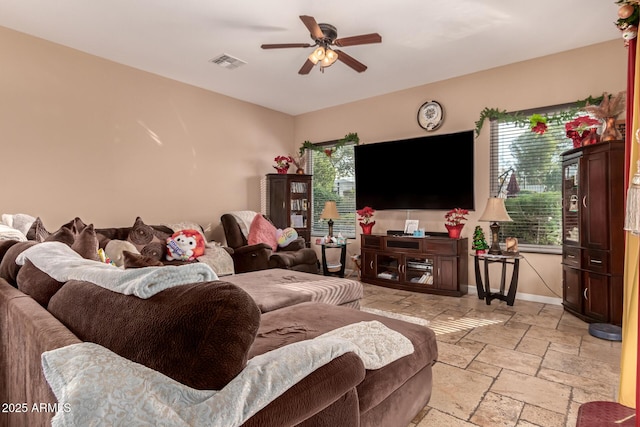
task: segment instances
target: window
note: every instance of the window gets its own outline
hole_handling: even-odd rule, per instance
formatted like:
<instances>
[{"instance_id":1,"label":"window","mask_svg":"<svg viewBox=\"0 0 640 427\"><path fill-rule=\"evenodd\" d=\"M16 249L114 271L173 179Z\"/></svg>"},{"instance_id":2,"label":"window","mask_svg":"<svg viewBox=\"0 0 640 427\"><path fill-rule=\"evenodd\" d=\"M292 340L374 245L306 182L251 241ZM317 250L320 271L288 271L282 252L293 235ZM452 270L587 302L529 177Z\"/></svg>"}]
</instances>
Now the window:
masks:
<instances>
[{"instance_id":1,"label":"window","mask_svg":"<svg viewBox=\"0 0 640 427\"><path fill-rule=\"evenodd\" d=\"M333 235L337 236L340 232L344 237L355 238L355 185L354 162L354 145L349 143L336 147L330 144L321 144L329 155L319 151L308 150L310 158L311 172L313 176L313 189L312 236L324 236L328 234L328 227L327 220L319 219L326 201L335 200L340 218L334 220Z\"/></svg>"},{"instance_id":2,"label":"window","mask_svg":"<svg viewBox=\"0 0 640 427\"><path fill-rule=\"evenodd\" d=\"M506 196L505 205L509 214L513 221L500 223L500 241L503 242L506 237L517 237L521 249L544 252L559 252L562 241L561 229L562 223L562 190L561 183L562 178L561 153L573 148L571 139L567 138L563 121L549 120L546 132L541 135L532 132L529 126L525 126L521 122L499 122L495 120L491 124L490 146L491 154L490 175L491 179L490 194ZM534 111L539 114L550 117L571 111L571 105ZM529 115L533 112L521 112L522 115Z\"/></svg>"}]
</instances>

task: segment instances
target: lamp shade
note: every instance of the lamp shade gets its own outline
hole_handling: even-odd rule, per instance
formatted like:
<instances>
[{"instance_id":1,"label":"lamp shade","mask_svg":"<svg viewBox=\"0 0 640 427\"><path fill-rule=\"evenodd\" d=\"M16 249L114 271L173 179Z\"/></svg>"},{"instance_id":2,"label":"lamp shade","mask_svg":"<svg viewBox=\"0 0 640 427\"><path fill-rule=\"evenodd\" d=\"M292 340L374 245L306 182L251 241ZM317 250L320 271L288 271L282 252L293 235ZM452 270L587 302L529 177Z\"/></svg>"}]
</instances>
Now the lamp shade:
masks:
<instances>
[{"instance_id":1,"label":"lamp shade","mask_svg":"<svg viewBox=\"0 0 640 427\"><path fill-rule=\"evenodd\" d=\"M479 219L479 221L492 222L511 222L513 221L507 213L503 198L492 197L488 199L487 204L485 210L482 215Z\"/></svg>"},{"instance_id":2,"label":"lamp shade","mask_svg":"<svg viewBox=\"0 0 640 427\"><path fill-rule=\"evenodd\" d=\"M340 218L340 216L337 210L336 202L334 201L326 201L325 204L324 208L320 217L322 219L336 219Z\"/></svg>"},{"instance_id":3,"label":"lamp shade","mask_svg":"<svg viewBox=\"0 0 640 427\"><path fill-rule=\"evenodd\" d=\"M338 58L338 53L332 50L327 48L325 52L325 55L321 62L322 67L327 67L333 65L331 64L335 63Z\"/></svg>"},{"instance_id":4,"label":"lamp shade","mask_svg":"<svg viewBox=\"0 0 640 427\"><path fill-rule=\"evenodd\" d=\"M310 54L308 58L314 65L325 58L325 48L321 46L319 46L319 47L315 49L313 53Z\"/></svg>"}]
</instances>

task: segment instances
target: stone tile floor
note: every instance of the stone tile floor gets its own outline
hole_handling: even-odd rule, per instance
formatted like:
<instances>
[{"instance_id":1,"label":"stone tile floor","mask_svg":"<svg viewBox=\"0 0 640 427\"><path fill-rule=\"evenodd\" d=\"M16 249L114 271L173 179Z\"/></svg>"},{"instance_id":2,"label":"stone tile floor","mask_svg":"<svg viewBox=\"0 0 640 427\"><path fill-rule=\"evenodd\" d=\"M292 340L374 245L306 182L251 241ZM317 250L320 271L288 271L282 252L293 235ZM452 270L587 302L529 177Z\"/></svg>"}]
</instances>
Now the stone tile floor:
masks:
<instances>
[{"instance_id":1,"label":"stone tile floor","mask_svg":"<svg viewBox=\"0 0 640 427\"><path fill-rule=\"evenodd\" d=\"M582 403L597 400L615 401L617 394L621 343L598 339L588 334L588 324L565 312L561 306L518 300L511 307L495 299L489 306L475 295L470 294L460 298L431 295L390 289L364 284L365 296L361 302L361 306L427 319L437 335L439 359L433 369L433 392L430 402L414 419L409 427L487 426L548 427L575 426L578 408Z\"/></svg>"}]
</instances>

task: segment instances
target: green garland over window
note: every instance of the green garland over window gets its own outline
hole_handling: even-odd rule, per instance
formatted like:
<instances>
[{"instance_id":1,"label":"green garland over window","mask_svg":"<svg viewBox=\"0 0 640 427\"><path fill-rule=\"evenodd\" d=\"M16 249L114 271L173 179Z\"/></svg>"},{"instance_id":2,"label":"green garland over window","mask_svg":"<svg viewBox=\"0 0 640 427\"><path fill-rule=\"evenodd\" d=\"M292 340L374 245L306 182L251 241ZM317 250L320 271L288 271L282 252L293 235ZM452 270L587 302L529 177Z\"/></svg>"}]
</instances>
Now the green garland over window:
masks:
<instances>
[{"instance_id":1,"label":"green garland over window","mask_svg":"<svg viewBox=\"0 0 640 427\"><path fill-rule=\"evenodd\" d=\"M530 126L531 122L531 115L527 116L519 112L510 113L505 110L501 110L494 108L489 108L485 107L480 114L479 120L475 122L475 131L476 137L479 136L481 130L486 119L493 120L500 122L512 122L521 127ZM541 116L547 119L547 123L561 124L573 119L576 113L583 109L586 105L599 105L602 101L604 96L595 97L589 96L588 98L576 101L572 107L562 112L550 116L547 115Z\"/></svg>"},{"instance_id":2,"label":"green garland over window","mask_svg":"<svg viewBox=\"0 0 640 427\"><path fill-rule=\"evenodd\" d=\"M348 133L344 138L337 140L332 145L332 149L334 150L343 146L348 142L352 142L359 145L359 138L357 133ZM304 141L299 150L299 155L303 156L306 150L310 150L320 152L326 152L325 144L314 144L307 140Z\"/></svg>"}]
</instances>

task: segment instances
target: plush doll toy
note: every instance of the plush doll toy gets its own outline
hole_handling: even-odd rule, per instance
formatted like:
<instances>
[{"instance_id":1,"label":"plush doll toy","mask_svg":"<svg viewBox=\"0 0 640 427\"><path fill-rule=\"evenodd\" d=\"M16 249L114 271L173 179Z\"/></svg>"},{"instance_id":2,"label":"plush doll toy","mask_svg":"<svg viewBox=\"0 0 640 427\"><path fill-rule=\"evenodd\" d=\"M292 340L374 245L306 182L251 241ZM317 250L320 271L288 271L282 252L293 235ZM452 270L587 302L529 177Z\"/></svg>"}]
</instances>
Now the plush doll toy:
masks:
<instances>
[{"instance_id":1,"label":"plush doll toy","mask_svg":"<svg viewBox=\"0 0 640 427\"><path fill-rule=\"evenodd\" d=\"M205 251L205 240L201 233L192 229L186 229L175 232L172 236L167 239L167 251L166 260L174 260L191 261L203 255Z\"/></svg>"}]
</instances>

